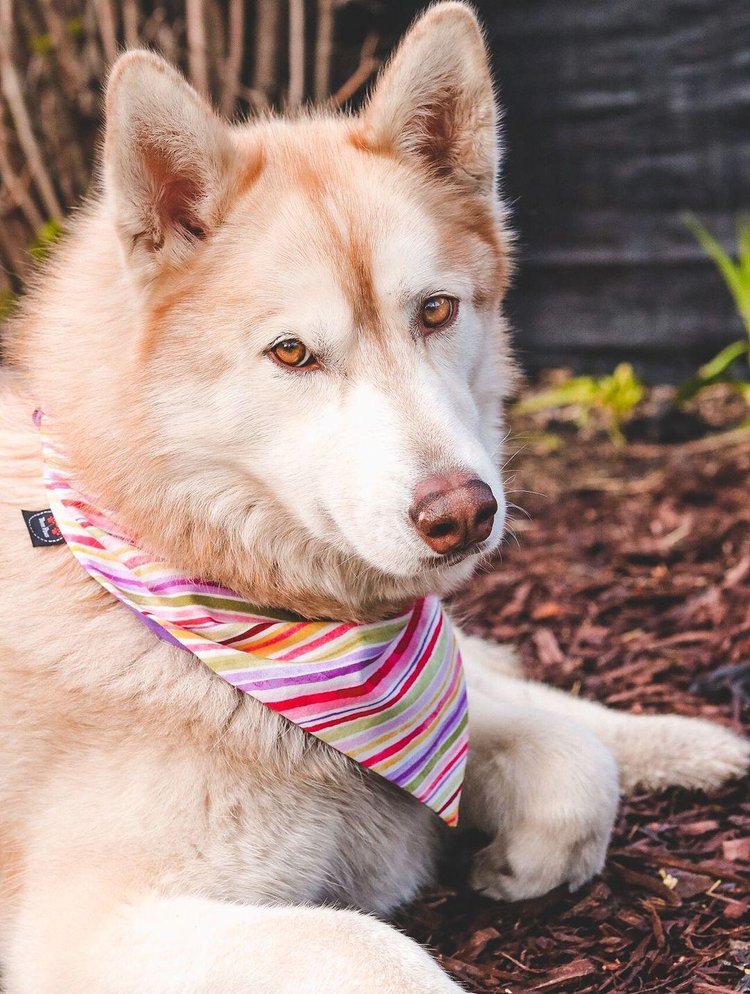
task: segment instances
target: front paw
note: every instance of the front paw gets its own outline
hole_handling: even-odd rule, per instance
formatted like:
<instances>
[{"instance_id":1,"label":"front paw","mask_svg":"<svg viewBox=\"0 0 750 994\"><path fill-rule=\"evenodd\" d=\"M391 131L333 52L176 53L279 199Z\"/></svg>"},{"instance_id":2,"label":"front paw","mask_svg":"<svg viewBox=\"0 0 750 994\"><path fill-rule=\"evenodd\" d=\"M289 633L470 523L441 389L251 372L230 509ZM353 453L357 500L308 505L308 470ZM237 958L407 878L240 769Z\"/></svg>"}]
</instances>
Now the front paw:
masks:
<instances>
[{"instance_id":1,"label":"front paw","mask_svg":"<svg viewBox=\"0 0 750 994\"><path fill-rule=\"evenodd\" d=\"M750 741L721 726L705 720L671 715L661 716L628 716L630 720L617 741L611 743L620 764L622 790L627 792L637 788L651 790L673 786L710 791L716 789L726 781L743 776L750 765Z\"/></svg>"},{"instance_id":2,"label":"front paw","mask_svg":"<svg viewBox=\"0 0 750 994\"><path fill-rule=\"evenodd\" d=\"M471 887L491 898L513 901L540 896L562 884L567 884L572 891L578 888L602 870L617 810L618 794L617 768L612 754L590 734L580 729L571 748L560 750L560 740L549 744L547 755L542 756L511 789L501 810L500 829L490 844L475 855L470 878Z\"/></svg>"}]
</instances>

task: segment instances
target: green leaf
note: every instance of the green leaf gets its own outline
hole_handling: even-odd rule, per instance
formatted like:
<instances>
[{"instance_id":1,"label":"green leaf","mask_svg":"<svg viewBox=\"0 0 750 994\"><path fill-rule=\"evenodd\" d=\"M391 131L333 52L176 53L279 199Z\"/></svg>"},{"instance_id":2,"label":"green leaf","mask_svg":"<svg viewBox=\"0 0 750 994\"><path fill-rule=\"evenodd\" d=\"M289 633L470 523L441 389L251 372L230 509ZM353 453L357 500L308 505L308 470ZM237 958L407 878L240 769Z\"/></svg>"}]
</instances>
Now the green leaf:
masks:
<instances>
[{"instance_id":1,"label":"green leaf","mask_svg":"<svg viewBox=\"0 0 750 994\"><path fill-rule=\"evenodd\" d=\"M36 260L41 261L47 257L53 244L58 240L61 235L63 230L60 222L53 219L48 219L37 232L34 240L29 248L30 253Z\"/></svg>"},{"instance_id":2,"label":"green leaf","mask_svg":"<svg viewBox=\"0 0 750 994\"><path fill-rule=\"evenodd\" d=\"M40 34L31 36L29 40L29 46L32 53L39 55L47 55L54 49L54 43L50 34Z\"/></svg>"},{"instance_id":3,"label":"green leaf","mask_svg":"<svg viewBox=\"0 0 750 994\"><path fill-rule=\"evenodd\" d=\"M750 223L742 219L738 220L738 261L734 261L720 244L698 220L693 214L685 214L684 221L719 270L734 299L736 306L750 341Z\"/></svg>"},{"instance_id":4,"label":"green leaf","mask_svg":"<svg viewBox=\"0 0 750 994\"><path fill-rule=\"evenodd\" d=\"M696 375L681 385L678 390L675 398L676 404L681 405L695 397L702 389L726 377L729 368L742 356L750 356L750 341L741 339L725 347L712 360L700 367Z\"/></svg>"},{"instance_id":5,"label":"green leaf","mask_svg":"<svg viewBox=\"0 0 750 994\"><path fill-rule=\"evenodd\" d=\"M593 377L573 377L561 384L532 394L516 405L516 409L521 413L532 413L544 410L551 410L578 405L589 405L596 393L597 383Z\"/></svg>"},{"instance_id":6,"label":"green leaf","mask_svg":"<svg viewBox=\"0 0 750 994\"><path fill-rule=\"evenodd\" d=\"M0 290L0 322L5 321L12 313L17 301L17 295L8 289Z\"/></svg>"},{"instance_id":7,"label":"green leaf","mask_svg":"<svg viewBox=\"0 0 750 994\"><path fill-rule=\"evenodd\" d=\"M599 382L598 399L600 404L604 407L610 409L616 420L620 422L625 418L642 399L644 395L644 387L639 378L635 375L632 365L628 363L621 363L616 368L612 375L604 378Z\"/></svg>"},{"instance_id":8,"label":"green leaf","mask_svg":"<svg viewBox=\"0 0 750 994\"><path fill-rule=\"evenodd\" d=\"M746 215L741 215L738 219L737 231L738 249L738 260L743 286L750 288L750 216ZM743 313L743 317L750 337L750 317L747 313ZM748 289L748 295L750 298L750 289Z\"/></svg>"},{"instance_id":9,"label":"green leaf","mask_svg":"<svg viewBox=\"0 0 750 994\"><path fill-rule=\"evenodd\" d=\"M745 340L738 340L725 347L711 360L699 368L698 373L700 378L704 380L714 380L726 372L729 367L740 357L748 354L750 343Z\"/></svg>"}]
</instances>

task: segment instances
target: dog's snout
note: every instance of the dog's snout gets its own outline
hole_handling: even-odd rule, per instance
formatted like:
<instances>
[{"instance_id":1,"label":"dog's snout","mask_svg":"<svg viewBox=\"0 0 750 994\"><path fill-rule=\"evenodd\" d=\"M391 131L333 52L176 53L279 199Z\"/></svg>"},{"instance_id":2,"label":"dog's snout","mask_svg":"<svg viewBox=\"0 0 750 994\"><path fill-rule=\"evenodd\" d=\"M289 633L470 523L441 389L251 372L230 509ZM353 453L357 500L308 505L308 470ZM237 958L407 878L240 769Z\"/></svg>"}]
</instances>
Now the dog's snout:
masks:
<instances>
[{"instance_id":1,"label":"dog's snout","mask_svg":"<svg viewBox=\"0 0 750 994\"><path fill-rule=\"evenodd\" d=\"M490 535L498 505L491 488L483 481L465 472L456 472L429 477L422 481L416 489L410 512L410 516L423 541L434 551L442 555L458 552L470 546L483 541Z\"/></svg>"}]
</instances>

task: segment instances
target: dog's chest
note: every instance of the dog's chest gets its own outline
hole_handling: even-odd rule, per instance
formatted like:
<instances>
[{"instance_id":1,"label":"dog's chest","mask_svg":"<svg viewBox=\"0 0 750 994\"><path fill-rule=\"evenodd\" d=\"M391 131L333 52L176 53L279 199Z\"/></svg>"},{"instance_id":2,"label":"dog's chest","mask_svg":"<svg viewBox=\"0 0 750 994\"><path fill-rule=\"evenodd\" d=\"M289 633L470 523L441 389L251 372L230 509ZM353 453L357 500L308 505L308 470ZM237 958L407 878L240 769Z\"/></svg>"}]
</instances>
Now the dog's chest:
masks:
<instances>
[{"instance_id":1,"label":"dog's chest","mask_svg":"<svg viewBox=\"0 0 750 994\"><path fill-rule=\"evenodd\" d=\"M215 799L196 872L207 877L197 884L204 891L207 885L223 899L242 901L297 902L350 906L385 915L412 899L433 877L442 841L448 831L434 812L383 779L309 736L252 699L244 701L244 711L263 739L274 725L285 726L277 746L291 754L291 762L281 761L258 771L251 760L246 766L233 764L232 779L226 781L221 799ZM217 768L216 776L227 776Z\"/></svg>"}]
</instances>

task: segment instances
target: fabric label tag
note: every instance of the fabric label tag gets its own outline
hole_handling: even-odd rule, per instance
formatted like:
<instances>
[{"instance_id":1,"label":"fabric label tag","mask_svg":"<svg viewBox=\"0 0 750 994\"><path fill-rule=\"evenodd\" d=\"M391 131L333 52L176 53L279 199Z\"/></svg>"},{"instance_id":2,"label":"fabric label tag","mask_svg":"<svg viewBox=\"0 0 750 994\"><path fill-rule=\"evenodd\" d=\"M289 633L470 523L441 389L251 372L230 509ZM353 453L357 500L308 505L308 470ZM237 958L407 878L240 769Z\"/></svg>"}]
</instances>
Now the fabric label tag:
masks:
<instances>
[{"instance_id":1,"label":"fabric label tag","mask_svg":"<svg viewBox=\"0 0 750 994\"><path fill-rule=\"evenodd\" d=\"M51 508L38 511L21 510L33 546L37 547L63 544L65 540L56 522Z\"/></svg>"}]
</instances>

